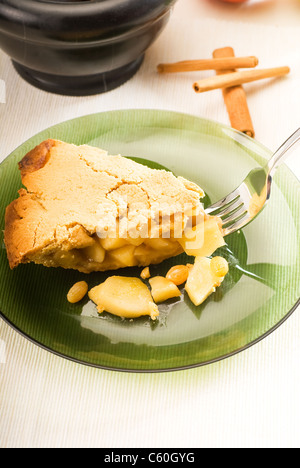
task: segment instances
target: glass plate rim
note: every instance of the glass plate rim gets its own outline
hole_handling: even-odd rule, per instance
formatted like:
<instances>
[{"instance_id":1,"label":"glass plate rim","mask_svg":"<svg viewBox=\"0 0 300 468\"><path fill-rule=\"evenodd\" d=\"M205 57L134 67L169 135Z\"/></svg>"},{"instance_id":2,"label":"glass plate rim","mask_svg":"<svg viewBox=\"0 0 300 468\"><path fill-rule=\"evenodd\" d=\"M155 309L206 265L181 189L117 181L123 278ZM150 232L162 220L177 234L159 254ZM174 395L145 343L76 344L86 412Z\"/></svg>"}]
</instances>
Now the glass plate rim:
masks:
<instances>
[{"instance_id":1,"label":"glass plate rim","mask_svg":"<svg viewBox=\"0 0 300 468\"><path fill-rule=\"evenodd\" d=\"M152 369L128 369L95 364L66 355L50 348L44 345L37 340L36 340L25 333L17 327L8 319L3 314L0 310L0 316L4 321L7 324L15 331L30 342L42 349L68 361L89 367L112 372L147 374L155 374L176 372L204 367L230 358L241 353L246 350L252 347L270 335L283 325L296 310L300 305L300 297L296 303L279 322L262 335L246 345L236 350L214 359L208 360L200 363L170 368Z\"/></svg>"}]
</instances>

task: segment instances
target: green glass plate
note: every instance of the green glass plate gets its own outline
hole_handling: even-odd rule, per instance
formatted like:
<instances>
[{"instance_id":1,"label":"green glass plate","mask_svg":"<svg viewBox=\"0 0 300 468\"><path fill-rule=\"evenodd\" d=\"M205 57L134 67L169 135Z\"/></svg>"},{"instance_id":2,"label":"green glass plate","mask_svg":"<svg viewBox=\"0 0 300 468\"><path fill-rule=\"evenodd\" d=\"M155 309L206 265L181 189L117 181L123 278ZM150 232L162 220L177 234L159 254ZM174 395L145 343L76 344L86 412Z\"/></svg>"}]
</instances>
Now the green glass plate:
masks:
<instances>
[{"instance_id":1,"label":"green glass plate","mask_svg":"<svg viewBox=\"0 0 300 468\"><path fill-rule=\"evenodd\" d=\"M267 335L282 323L299 304L300 290L300 242L299 237L300 183L284 165L277 173L270 203L260 216L242 231L226 238L227 246L217 253L225 256L230 264L230 273L221 287L201 307L195 307L184 292L181 299L160 305L160 316L156 323L145 317L132 321L118 318L106 313L98 317L94 304L87 299L76 305L67 304L66 295L70 287L78 280L86 280L91 287L105 280L111 273L96 273L89 275L61 269L49 269L32 264L21 266L10 272L2 237L0 261L0 308L2 318L29 339L46 349L66 358L91 366L122 371L139 371L148 372L174 370L204 365L224 358L245 349ZM44 131L30 139L15 151L0 165L1 235L4 228L5 207L16 197L21 184L17 163L29 151L48 137L76 144L87 144L101 147L113 154L120 153L155 168L164 167L199 184L207 193L206 204L217 200L234 189L255 166L264 164L271 153L255 141L225 126L184 114L149 110L125 110L91 115L63 123ZM151 268L152 275L163 275L172 265L191 260L183 255ZM120 271L120 275L139 276L141 269L134 268Z\"/></svg>"}]
</instances>

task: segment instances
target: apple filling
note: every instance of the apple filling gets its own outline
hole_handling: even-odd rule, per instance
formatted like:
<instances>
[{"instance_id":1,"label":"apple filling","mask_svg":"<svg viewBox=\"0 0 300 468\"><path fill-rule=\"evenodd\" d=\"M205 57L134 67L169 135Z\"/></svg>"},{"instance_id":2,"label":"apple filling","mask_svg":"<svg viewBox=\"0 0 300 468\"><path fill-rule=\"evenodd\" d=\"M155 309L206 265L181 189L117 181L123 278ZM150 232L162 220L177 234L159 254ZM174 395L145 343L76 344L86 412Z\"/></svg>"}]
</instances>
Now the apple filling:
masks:
<instances>
[{"instance_id":1,"label":"apple filling","mask_svg":"<svg viewBox=\"0 0 300 468\"><path fill-rule=\"evenodd\" d=\"M105 310L113 314L128 318L144 315L150 315L152 319L156 318L158 313L153 314L153 305L149 308L149 295L145 303L140 297L145 297L146 291L150 292L155 304L161 303L173 298L181 297L181 291L177 286L186 283L185 289L192 302L197 306L203 303L222 283L228 272L228 263L224 258L220 257L209 258L217 249L225 244L222 233L222 229L219 218L207 217L203 224L195 226L186 231L181 239L176 243L189 255L195 256L195 265L179 265L171 268L166 277L158 276L151 278L149 270L145 276L143 271L141 276L145 281L149 278L149 289L140 279L112 277L104 283L95 288L90 292L89 296L97 305L99 314ZM178 248L174 240L158 239L147 239L140 246L113 244L112 240L105 242L106 246L118 247L107 252L106 263L114 258L116 262L127 264L131 261L141 265L159 262L164 255L174 253ZM128 288L128 293L123 292L122 288Z\"/></svg>"},{"instance_id":2,"label":"apple filling","mask_svg":"<svg viewBox=\"0 0 300 468\"><path fill-rule=\"evenodd\" d=\"M82 272L87 273L95 271L117 270L121 268L139 266L147 266L160 263L168 258L178 255L183 252L183 248L176 239L139 239L139 245L132 244L132 240L114 238L99 239L97 235L91 238L91 243L88 247L65 250L56 248L53 253L49 247L43 255L31 256L30 260L44 265L50 267L61 267L67 269L77 269Z\"/></svg>"},{"instance_id":3,"label":"apple filling","mask_svg":"<svg viewBox=\"0 0 300 468\"><path fill-rule=\"evenodd\" d=\"M215 250L225 244L223 237L219 218L215 217L208 217L203 221L193 227L187 228L181 236L175 239L173 231L170 238L131 238L109 237L101 239L96 234L93 236L86 235L80 242L80 247L69 249L65 249L63 244L58 251L56 246L51 251L51 246L47 247L43 253L43 255L33 256L29 259L37 263L41 263L49 267L61 267L67 269L77 269L82 272L87 273L95 271L117 270L117 269L136 266L141 267L145 267L154 264L158 264L169 258L174 257L184 252L189 256L202 257L207 257L213 254Z\"/></svg>"}]
</instances>

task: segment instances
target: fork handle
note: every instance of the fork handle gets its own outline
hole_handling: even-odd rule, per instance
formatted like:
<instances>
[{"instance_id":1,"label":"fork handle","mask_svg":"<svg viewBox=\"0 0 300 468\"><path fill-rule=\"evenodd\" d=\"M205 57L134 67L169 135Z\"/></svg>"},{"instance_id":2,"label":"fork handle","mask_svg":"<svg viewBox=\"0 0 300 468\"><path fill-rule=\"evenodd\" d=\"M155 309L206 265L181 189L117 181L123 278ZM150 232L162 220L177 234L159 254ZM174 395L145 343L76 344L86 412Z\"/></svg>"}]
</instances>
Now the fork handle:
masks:
<instances>
[{"instance_id":1,"label":"fork handle","mask_svg":"<svg viewBox=\"0 0 300 468\"><path fill-rule=\"evenodd\" d=\"M270 176L273 177L278 166L287 158L289 150L300 140L300 127L294 134L290 136L286 142L275 152L273 156L268 163L269 173Z\"/></svg>"}]
</instances>

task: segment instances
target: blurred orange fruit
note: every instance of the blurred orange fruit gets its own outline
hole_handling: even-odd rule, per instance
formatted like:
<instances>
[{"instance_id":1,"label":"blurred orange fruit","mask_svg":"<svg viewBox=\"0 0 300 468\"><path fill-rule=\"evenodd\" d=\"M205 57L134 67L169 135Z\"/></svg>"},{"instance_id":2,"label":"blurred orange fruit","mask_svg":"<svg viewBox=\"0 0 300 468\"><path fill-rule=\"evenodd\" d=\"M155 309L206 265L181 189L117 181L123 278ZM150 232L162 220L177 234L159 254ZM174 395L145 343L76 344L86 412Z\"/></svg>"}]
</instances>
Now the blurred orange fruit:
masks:
<instances>
[{"instance_id":1,"label":"blurred orange fruit","mask_svg":"<svg viewBox=\"0 0 300 468\"><path fill-rule=\"evenodd\" d=\"M232 3L243 3L249 0L222 0L223 2Z\"/></svg>"}]
</instances>

